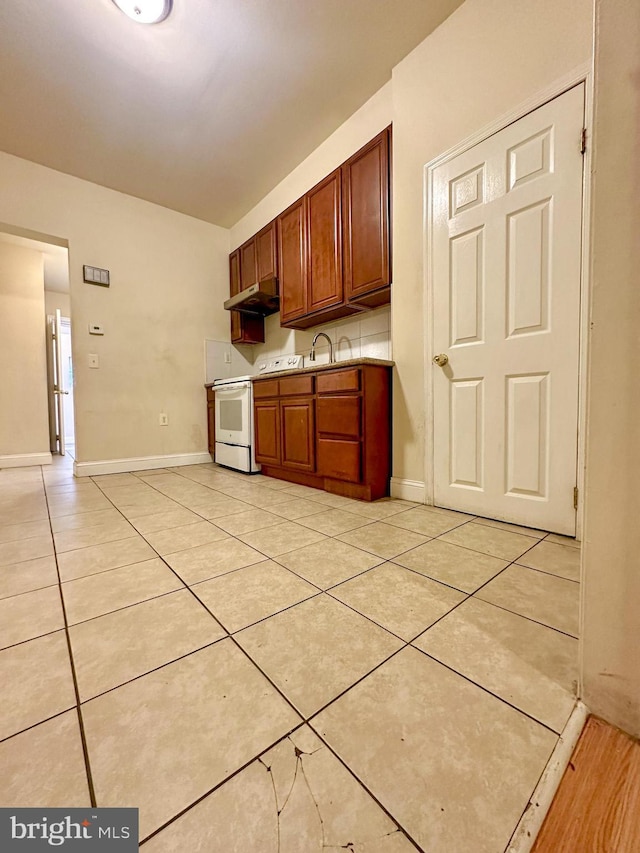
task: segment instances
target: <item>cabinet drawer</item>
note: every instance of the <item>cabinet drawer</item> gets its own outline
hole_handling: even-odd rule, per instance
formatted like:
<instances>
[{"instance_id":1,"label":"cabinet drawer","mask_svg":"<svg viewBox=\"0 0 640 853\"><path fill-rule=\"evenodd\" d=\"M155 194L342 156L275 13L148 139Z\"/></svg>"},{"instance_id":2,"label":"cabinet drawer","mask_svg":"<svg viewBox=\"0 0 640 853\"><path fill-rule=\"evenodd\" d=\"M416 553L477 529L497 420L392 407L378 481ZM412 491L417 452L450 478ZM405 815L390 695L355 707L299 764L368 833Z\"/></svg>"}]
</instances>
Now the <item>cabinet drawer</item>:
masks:
<instances>
[{"instance_id":1,"label":"cabinet drawer","mask_svg":"<svg viewBox=\"0 0 640 853\"><path fill-rule=\"evenodd\" d=\"M305 395L313 394L314 386L314 375L304 374L306 375L298 375L279 379L280 396Z\"/></svg>"},{"instance_id":2,"label":"cabinet drawer","mask_svg":"<svg viewBox=\"0 0 640 853\"><path fill-rule=\"evenodd\" d=\"M339 440L319 438L317 448L317 463L318 473L323 476L345 481L356 483L360 482L361 476L361 452L360 443L356 441Z\"/></svg>"},{"instance_id":3,"label":"cabinet drawer","mask_svg":"<svg viewBox=\"0 0 640 853\"><path fill-rule=\"evenodd\" d=\"M325 394L343 391L358 391L360 388L360 370L357 368L350 369L320 372L317 375L317 390L318 394Z\"/></svg>"},{"instance_id":4,"label":"cabinet drawer","mask_svg":"<svg viewBox=\"0 0 640 853\"><path fill-rule=\"evenodd\" d=\"M319 398L317 402L317 424L319 432L359 439L361 432L361 400L359 396L339 396Z\"/></svg>"},{"instance_id":5,"label":"cabinet drawer","mask_svg":"<svg viewBox=\"0 0 640 853\"><path fill-rule=\"evenodd\" d=\"M257 381L253 383L253 393L254 399L278 397L279 391L279 383L277 379L272 380Z\"/></svg>"}]
</instances>

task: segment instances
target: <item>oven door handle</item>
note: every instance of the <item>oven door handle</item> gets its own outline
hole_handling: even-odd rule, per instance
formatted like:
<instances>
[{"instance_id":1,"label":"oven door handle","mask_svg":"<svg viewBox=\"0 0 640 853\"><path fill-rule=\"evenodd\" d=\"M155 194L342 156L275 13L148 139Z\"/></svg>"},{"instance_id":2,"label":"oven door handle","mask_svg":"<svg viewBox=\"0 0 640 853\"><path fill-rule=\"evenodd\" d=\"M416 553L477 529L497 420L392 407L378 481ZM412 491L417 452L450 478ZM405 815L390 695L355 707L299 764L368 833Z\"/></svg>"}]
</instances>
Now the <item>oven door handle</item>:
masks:
<instances>
[{"instance_id":1,"label":"oven door handle","mask_svg":"<svg viewBox=\"0 0 640 853\"><path fill-rule=\"evenodd\" d=\"M237 394L237 392L252 387L250 382L245 383L240 383L232 385L214 386L213 389L217 398L225 395Z\"/></svg>"}]
</instances>

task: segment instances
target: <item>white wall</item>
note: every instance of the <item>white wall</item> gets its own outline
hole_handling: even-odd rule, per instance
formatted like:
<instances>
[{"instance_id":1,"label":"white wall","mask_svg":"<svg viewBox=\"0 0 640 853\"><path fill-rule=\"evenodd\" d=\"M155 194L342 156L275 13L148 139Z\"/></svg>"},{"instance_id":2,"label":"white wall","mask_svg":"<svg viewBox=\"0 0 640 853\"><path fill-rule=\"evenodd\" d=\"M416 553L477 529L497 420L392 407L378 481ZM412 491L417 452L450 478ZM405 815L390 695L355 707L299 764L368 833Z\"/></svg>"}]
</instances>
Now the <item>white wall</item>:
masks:
<instances>
[{"instance_id":1,"label":"white wall","mask_svg":"<svg viewBox=\"0 0 640 853\"><path fill-rule=\"evenodd\" d=\"M47 390L43 260L42 253L0 241L0 467L17 462L2 457L27 456L34 454L49 454L49 428ZM22 464L30 463L27 457Z\"/></svg>"},{"instance_id":2,"label":"white wall","mask_svg":"<svg viewBox=\"0 0 640 853\"><path fill-rule=\"evenodd\" d=\"M391 123L392 117L391 82L384 86L316 149L231 229L231 249L235 248L249 238L340 165L367 142Z\"/></svg>"},{"instance_id":3,"label":"white wall","mask_svg":"<svg viewBox=\"0 0 640 853\"><path fill-rule=\"evenodd\" d=\"M228 292L229 231L6 154L0 154L0 223L68 240L75 377L77 462L207 452L206 424L204 339L229 339L228 316L221 305ZM107 289L82 282L83 263L110 269L112 285ZM90 322L104 325L105 337L88 336ZM88 369L88 353L99 354L100 369ZM169 427L158 426L158 413L169 413Z\"/></svg>"},{"instance_id":4,"label":"white wall","mask_svg":"<svg viewBox=\"0 0 640 853\"><path fill-rule=\"evenodd\" d=\"M58 308L61 312L61 316L69 318L71 316L70 295L67 293L62 293L57 291L45 290L45 315L54 315Z\"/></svg>"},{"instance_id":5,"label":"white wall","mask_svg":"<svg viewBox=\"0 0 640 853\"><path fill-rule=\"evenodd\" d=\"M640 733L640 494L640 406L638 398L640 357L640 161L638 155L640 127L640 5L634 0L597 0L593 185L591 326L589 370L587 470L585 509L582 664L584 697L590 709L638 737Z\"/></svg>"},{"instance_id":6,"label":"white wall","mask_svg":"<svg viewBox=\"0 0 640 853\"><path fill-rule=\"evenodd\" d=\"M468 0L393 70L393 242L394 256L392 324L393 355L395 362L393 432L393 476L417 482L424 481L426 436L424 401L425 320L423 303L424 201L423 185L425 165L590 59L592 24L591 0Z\"/></svg>"},{"instance_id":7,"label":"white wall","mask_svg":"<svg viewBox=\"0 0 640 853\"><path fill-rule=\"evenodd\" d=\"M231 246L235 248L254 234L325 177L392 122L392 92L390 81L373 96L231 229ZM392 358L389 306L372 311L363 312L343 320L317 326L309 330L291 330L279 327L280 315L276 314L265 319L265 344L241 348L242 354L253 361L254 366L261 359L287 354L301 354L308 356L314 334L322 330L331 337L338 360L355 357L366 356L388 359ZM317 347L319 363L329 358L326 344ZM217 366L213 369L224 370L223 365Z\"/></svg>"}]
</instances>

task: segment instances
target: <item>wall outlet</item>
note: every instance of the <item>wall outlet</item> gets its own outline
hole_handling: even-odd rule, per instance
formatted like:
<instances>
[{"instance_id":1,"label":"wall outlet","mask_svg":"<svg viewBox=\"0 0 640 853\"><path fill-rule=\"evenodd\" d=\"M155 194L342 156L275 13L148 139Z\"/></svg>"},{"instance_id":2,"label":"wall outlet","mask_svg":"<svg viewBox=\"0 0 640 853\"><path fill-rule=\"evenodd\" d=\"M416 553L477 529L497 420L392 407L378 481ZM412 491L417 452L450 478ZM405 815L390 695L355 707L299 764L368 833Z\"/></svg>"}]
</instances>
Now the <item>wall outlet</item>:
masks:
<instances>
[{"instance_id":1,"label":"wall outlet","mask_svg":"<svg viewBox=\"0 0 640 853\"><path fill-rule=\"evenodd\" d=\"M88 368L99 368L99 358L98 354L88 354Z\"/></svg>"},{"instance_id":2,"label":"wall outlet","mask_svg":"<svg viewBox=\"0 0 640 853\"><path fill-rule=\"evenodd\" d=\"M168 425L168 415L165 413L160 413L159 416L159 425L164 426Z\"/></svg>"}]
</instances>

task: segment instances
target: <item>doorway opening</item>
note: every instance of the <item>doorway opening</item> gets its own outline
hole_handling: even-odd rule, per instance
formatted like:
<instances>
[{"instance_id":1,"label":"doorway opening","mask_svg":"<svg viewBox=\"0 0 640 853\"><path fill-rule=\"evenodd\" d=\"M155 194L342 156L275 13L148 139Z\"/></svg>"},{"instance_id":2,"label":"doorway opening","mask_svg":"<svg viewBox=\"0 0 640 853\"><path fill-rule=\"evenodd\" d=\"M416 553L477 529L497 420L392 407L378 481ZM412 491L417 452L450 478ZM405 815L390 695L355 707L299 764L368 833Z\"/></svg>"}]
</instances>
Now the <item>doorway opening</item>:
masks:
<instances>
[{"instance_id":1,"label":"doorway opening","mask_svg":"<svg viewBox=\"0 0 640 853\"><path fill-rule=\"evenodd\" d=\"M75 440L72 351L71 346L71 318L63 315L58 307L54 314L47 314L47 355L50 447L53 454L68 455L75 460ZM51 305L53 297L49 297Z\"/></svg>"},{"instance_id":2,"label":"doorway opening","mask_svg":"<svg viewBox=\"0 0 640 853\"><path fill-rule=\"evenodd\" d=\"M7 392L7 416L0 420L0 438L5 460L12 466L51 463L51 453L75 455L75 441L73 387L73 366L71 350L71 316L68 247L65 240L0 222L0 265L3 277L0 283L0 312L7 326L0 345L9 382L5 383ZM54 377L50 322L58 316L59 367ZM56 410L55 400L60 396L60 416ZM66 422L66 431L59 428L60 421Z\"/></svg>"}]
</instances>

